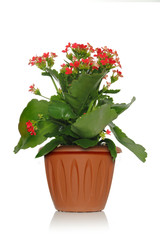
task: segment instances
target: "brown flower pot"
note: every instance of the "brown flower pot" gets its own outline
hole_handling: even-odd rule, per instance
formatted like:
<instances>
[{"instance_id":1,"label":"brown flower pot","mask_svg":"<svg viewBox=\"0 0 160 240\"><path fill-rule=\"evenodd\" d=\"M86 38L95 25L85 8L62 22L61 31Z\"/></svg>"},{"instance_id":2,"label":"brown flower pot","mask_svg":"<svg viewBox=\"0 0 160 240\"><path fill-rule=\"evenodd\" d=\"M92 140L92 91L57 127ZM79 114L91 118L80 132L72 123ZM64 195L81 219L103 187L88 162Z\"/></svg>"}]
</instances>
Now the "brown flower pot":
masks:
<instances>
[{"instance_id":1,"label":"brown flower pot","mask_svg":"<svg viewBox=\"0 0 160 240\"><path fill-rule=\"evenodd\" d=\"M109 151L106 146L99 146L93 147L86 149L76 146L61 146L56 149L45 156L45 162L46 174L49 188L52 199L56 209L61 211L82 212L86 212L99 211L104 209L107 200L111 185L114 167L114 162L113 162ZM117 153L121 152L121 148L117 148Z\"/></svg>"}]
</instances>

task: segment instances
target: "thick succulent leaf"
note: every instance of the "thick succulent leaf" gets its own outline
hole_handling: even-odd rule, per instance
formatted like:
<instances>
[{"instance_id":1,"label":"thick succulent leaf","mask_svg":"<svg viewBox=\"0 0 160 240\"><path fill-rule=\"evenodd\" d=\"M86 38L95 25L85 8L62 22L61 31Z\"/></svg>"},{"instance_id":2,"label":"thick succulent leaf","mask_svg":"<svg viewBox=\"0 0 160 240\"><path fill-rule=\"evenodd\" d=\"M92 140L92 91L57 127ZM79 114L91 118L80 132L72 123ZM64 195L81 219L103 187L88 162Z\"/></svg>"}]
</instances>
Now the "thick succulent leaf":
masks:
<instances>
[{"instance_id":1,"label":"thick succulent leaf","mask_svg":"<svg viewBox=\"0 0 160 240\"><path fill-rule=\"evenodd\" d=\"M29 135L31 134L27 132L27 134L22 136L21 137L19 142L17 146L15 147L14 152L16 153L21 149L26 149L30 147L32 148L42 143L47 139L48 135L52 133L52 136L57 136L59 132L59 126L55 124L50 121L46 121L44 122L40 122L38 125L38 130L36 131L36 135Z\"/></svg>"},{"instance_id":2,"label":"thick succulent leaf","mask_svg":"<svg viewBox=\"0 0 160 240\"><path fill-rule=\"evenodd\" d=\"M112 140L110 139L104 139L100 142L104 142L107 146L109 150L113 160L114 162L117 156L116 146Z\"/></svg>"},{"instance_id":3,"label":"thick succulent leaf","mask_svg":"<svg viewBox=\"0 0 160 240\"><path fill-rule=\"evenodd\" d=\"M37 115L42 114L45 118L48 114L48 102L44 100L39 101L36 99L32 99L34 100L31 100L23 111L20 117L19 126L19 131L21 135L19 142L15 148L14 151L16 153L21 149L25 149L30 147L34 147L40 144L45 141L47 137L45 136L46 134L54 131L56 135L56 133L58 130L58 126L54 123L48 120L49 121L40 121L37 126L38 128L37 132L36 130L36 135L30 135L26 128L26 122L30 120L30 121L34 120L35 121L39 120L39 116Z\"/></svg>"},{"instance_id":4,"label":"thick succulent leaf","mask_svg":"<svg viewBox=\"0 0 160 240\"><path fill-rule=\"evenodd\" d=\"M78 112L80 105L78 100L77 102L77 99L69 94L68 93L64 93L64 96L66 101L73 109L75 113L79 113Z\"/></svg>"},{"instance_id":5,"label":"thick succulent leaf","mask_svg":"<svg viewBox=\"0 0 160 240\"><path fill-rule=\"evenodd\" d=\"M104 93L111 94L115 94L121 91L119 90L121 89L110 89L102 90L104 89L100 90Z\"/></svg>"},{"instance_id":6,"label":"thick succulent leaf","mask_svg":"<svg viewBox=\"0 0 160 240\"><path fill-rule=\"evenodd\" d=\"M97 109L82 116L78 118L76 122L72 125L71 130L81 137L82 138L92 138L98 135L112 120L116 119L118 115L114 109L111 109L109 104L105 104L103 105L97 108Z\"/></svg>"},{"instance_id":7,"label":"thick succulent leaf","mask_svg":"<svg viewBox=\"0 0 160 240\"><path fill-rule=\"evenodd\" d=\"M26 122L30 120L35 120L33 121L39 120L39 116L37 115L42 114L43 116L47 116L48 112L48 108L49 102L44 100L42 100L38 101L37 99L33 99L28 103L26 107L23 111L20 117L19 124L19 131L22 137L23 136L29 135L28 134L26 127Z\"/></svg>"},{"instance_id":8,"label":"thick succulent leaf","mask_svg":"<svg viewBox=\"0 0 160 240\"><path fill-rule=\"evenodd\" d=\"M111 104L109 105L113 104L113 98L112 98L109 96L103 95L99 97L98 100L98 106L100 106L106 104Z\"/></svg>"},{"instance_id":9,"label":"thick succulent leaf","mask_svg":"<svg viewBox=\"0 0 160 240\"><path fill-rule=\"evenodd\" d=\"M47 69L48 73L58 81L61 87L63 92L66 92L67 91L66 82L62 73L58 73L55 69Z\"/></svg>"},{"instance_id":10,"label":"thick succulent leaf","mask_svg":"<svg viewBox=\"0 0 160 240\"><path fill-rule=\"evenodd\" d=\"M46 73L41 75L48 75L46 74L50 75L49 74L55 78L53 79L57 79L55 80L59 81L59 74L55 69L51 69L47 68L47 72L44 72Z\"/></svg>"},{"instance_id":11,"label":"thick succulent leaf","mask_svg":"<svg viewBox=\"0 0 160 240\"><path fill-rule=\"evenodd\" d=\"M86 148L91 147L97 145L98 141L98 137L97 139L79 139L73 142L75 143L83 148Z\"/></svg>"},{"instance_id":12,"label":"thick succulent leaf","mask_svg":"<svg viewBox=\"0 0 160 240\"><path fill-rule=\"evenodd\" d=\"M63 144L63 138L60 137L52 140L43 147L42 147L36 156L36 158L43 156L54 150L59 144Z\"/></svg>"},{"instance_id":13,"label":"thick succulent leaf","mask_svg":"<svg viewBox=\"0 0 160 240\"><path fill-rule=\"evenodd\" d=\"M117 104L113 104L111 108L115 110L117 113L118 114L120 114L124 111L130 107L130 106L136 99L137 98L133 97L130 103L126 104L126 103Z\"/></svg>"},{"instance_id":14,"label":"thick succulent leaf","mask_svg":"<svg viewBox=\"0 0 160 240\"><path fill-rule=\"evenodd\" d=\"M110 123L109 125L112 132L115 136L118 141L123 145L129 149L131 151L143 162L145 162L146 161L147 153L145 152L145 148L141 145L140 144L136 144L134 141L127 137L127 135L119 128L113 123Z\"/></svg>"},{"instance_id":15,"label":"thick succulent leaf","mask_svg":"<svg viewBox=\"0 0 160 240\"><path fill-rule=\"evenodd\" d=\"M76 116L69 104L66 103L61 101L55 101L49 104L49 106L48 111L50 116L56 119L58 119L67 120L76 118Z\"/></svg>"},{"instance_id":16,"label":"thick succulent leaf","mask_svg":"<svg viewBox=\"0 0 160 240\"><path fill-rule=\"evenodd\" d=\"M67 125L69 126L62 126L59 131L61 135L62 135L70 136L74 138L78 138L80 137L71 130L71 125Z\"/></svg>"},{"instance_id":17,"label":"thick succulent leaf","mask_svg":"<svg viewBox=\"0 0 160 240\"><path fill-rule=\"evenodd\" d=\"M64 101L60 95L54 95L50 97L51 102L58 101L64 102Z\"/></svg>"},{"instance_id":18,"label":"thick succulent leaf","mask_svg":"<svg viewBox=\"0 0 160 240\"><path fill-rule=\"evenodd\" d=\"M66 94L64 94L66 101L73 107L76 112L80 112L87 100L89 95L92 95L93 93L98 87L102 79L104 74L97 74L97 73L90 75L84 73L80 75L80 76L77 80L73 80L73 81L69 89L69 92Z\"/></svg>"}]
</instances>

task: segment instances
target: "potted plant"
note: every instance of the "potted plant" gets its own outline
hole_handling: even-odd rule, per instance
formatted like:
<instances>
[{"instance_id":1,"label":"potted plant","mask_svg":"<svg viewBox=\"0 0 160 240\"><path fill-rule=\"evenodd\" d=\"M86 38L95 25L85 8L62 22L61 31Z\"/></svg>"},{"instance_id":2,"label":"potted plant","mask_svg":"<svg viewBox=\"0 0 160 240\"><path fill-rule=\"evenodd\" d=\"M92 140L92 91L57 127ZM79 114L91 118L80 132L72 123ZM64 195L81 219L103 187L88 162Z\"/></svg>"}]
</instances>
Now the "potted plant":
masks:
<instances>
[{"instance_id":1,"label":"potted plant","mask_svg":"<svg viewBox=\"0 0 160 240\"><path fill-rule=\"evenodd\" d=\"M19 124L20 139L14 150L15 154L21 149L33 148L50 138L52 139L38 151L36 158L45 156L45 164L48 183L51 195L55 206L58 210L65 211L98 211L103 209L106 203L111 184L115 161L118 152L122 152L109 137L112 132L116 139L123 145L131 151L144 163L147 155L143 146L137 144L126 135L113 121L135 101L135 97L133 97L130 103L114 103L113 99L111 95L119 93L120 89L112 89L110 86L123 76L120 70L121 66L117 52L107 47L94 48L88 43L86 44L68 43L63 51L66 55L66 59L59 72L53 68L55 59L58 56L54 53L45 53L41 56L32 57L28 65L35 66L42 70L43 77L50 77L57 93L49 98L44 97L35 85L31 85L29 91L35 94L45 98L45 100L40 100L34 99L29 102L21 114Z\"/></svg>"}]
</instances>

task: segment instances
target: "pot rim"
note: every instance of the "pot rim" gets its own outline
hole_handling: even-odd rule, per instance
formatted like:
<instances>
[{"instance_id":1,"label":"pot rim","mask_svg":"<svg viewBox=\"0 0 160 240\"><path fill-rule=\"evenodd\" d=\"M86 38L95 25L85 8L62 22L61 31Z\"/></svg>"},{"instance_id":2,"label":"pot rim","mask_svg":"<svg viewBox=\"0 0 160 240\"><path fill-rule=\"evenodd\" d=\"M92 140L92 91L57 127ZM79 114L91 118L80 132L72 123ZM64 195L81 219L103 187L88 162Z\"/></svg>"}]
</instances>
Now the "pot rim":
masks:
<instances>
[{"instance_id":1,"label":"pot rim","mask_svg":"<svg viewBox=\"0 0 160 240\"><path fill-rule=\"evenodd\" d=\"M51 152L110 152L107 146L97 146L86 148L86 149L76 145L65 145L63 146L61 145L57 147ZM121 148L117 147L116 148L117 153L121 153L122 152Z\"/></svg>"}]
</instances>

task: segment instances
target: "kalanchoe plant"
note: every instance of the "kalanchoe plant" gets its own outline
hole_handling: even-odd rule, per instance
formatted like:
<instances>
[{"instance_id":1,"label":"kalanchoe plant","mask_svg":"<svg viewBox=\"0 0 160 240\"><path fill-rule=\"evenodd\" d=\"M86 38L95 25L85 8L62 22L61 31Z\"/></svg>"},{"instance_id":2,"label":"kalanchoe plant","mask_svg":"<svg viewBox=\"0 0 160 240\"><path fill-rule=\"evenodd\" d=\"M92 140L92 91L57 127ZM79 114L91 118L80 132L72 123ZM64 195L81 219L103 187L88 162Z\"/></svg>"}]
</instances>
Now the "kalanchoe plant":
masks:
<instances>
[{"instance_id":1,"label":"kalanchoe plant","mask_svg":"<svg viewBox=\"0 0 160 240\"><path fill-rule=\"evenodd\" d=\"M29 91L47 99L39 101L35 99L31 100L21 114L19 124L19 130L21 137L13 152L17 153L21 149L25 149L36 146L43 143L48 138L53 138L48 143L41 148L36 157L40 157L47 154L59 145L78 145L84 148L105 144L109 149L114 161L117 155L115 143L108 137L112 132L118 141L134 153L140 160L144 162L147 156L144 147L136 143L132 140L117 126L113 122L119 115L127 109L135 101L135 97L132 98L131 102L127 104L123 103L114 103L113 98L109 95L118 93L120 89L111 89L110 86L120 78L123 77L120 70L121 66L117 52L107 47L93 48L88 42L87 45L74 43L69 43L63 51L66 55L67 60L62 64L59 72L53 68L55 59L58 56L54 53L45 53L41 56L36 56L29 60L29 65L36 66L42 70L42 75L50 77L53 83L57 93L49 98L44 97L39 90L34 84L30 87ZM106 82L102 88L102 80ZM58 82L60 88L56 86ZM110 72L110 78L107 76Z\"/></svg>"}]
</instances>

